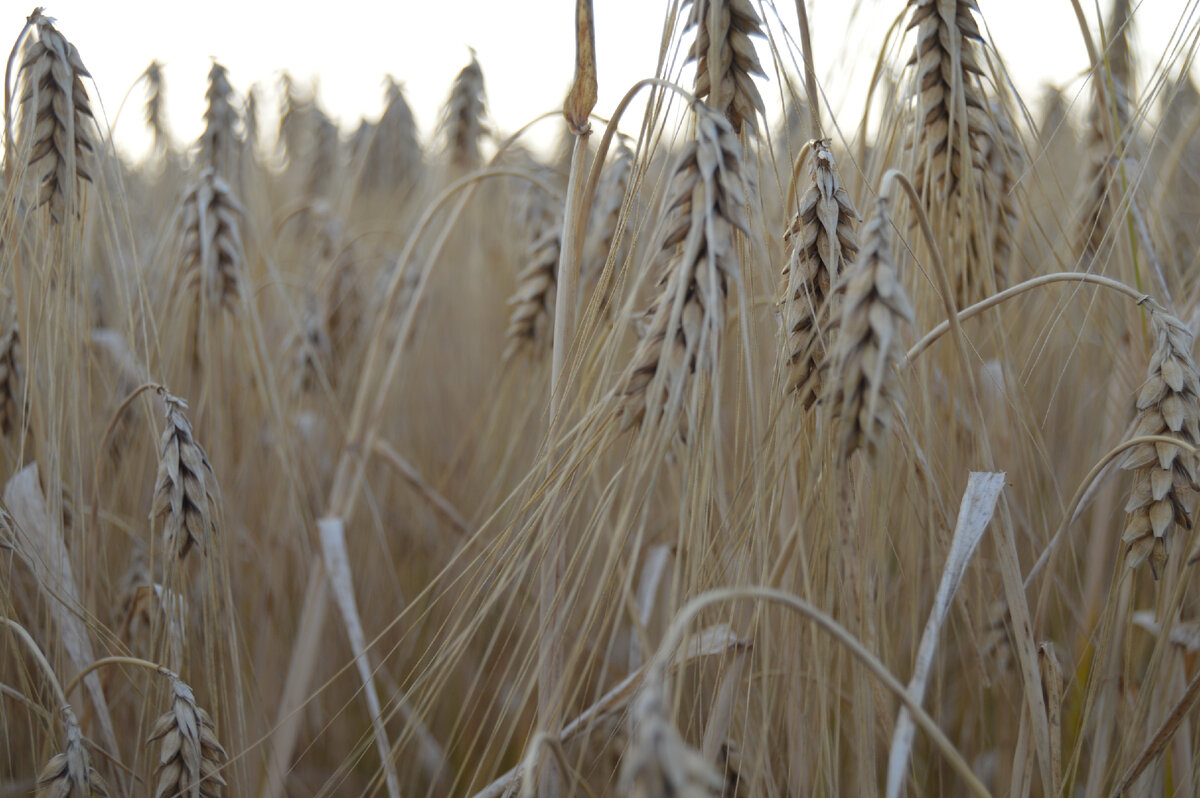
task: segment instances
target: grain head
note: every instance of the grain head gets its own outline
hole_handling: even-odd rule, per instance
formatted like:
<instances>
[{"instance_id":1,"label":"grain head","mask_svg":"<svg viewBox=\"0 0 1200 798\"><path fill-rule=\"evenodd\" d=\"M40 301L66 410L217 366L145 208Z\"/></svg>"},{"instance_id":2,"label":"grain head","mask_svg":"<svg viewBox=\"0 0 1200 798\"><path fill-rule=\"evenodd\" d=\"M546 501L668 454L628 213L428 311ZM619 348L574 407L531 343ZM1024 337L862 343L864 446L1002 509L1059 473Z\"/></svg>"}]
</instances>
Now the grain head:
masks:
<instances>
[{"instance_id":1,"label":"grain head","mask_svg":"<svg viewBox=\"0 0 1200 798\"><path fill-rule=\"evenodd\" d=\"M153 60L142 73L142 77L146 82L147 97L144 112L144 118L147 126L153 134L154 148L155 153L163 151L168 147L169 139L165 123L163 103L164 83L162 72L162 64L157 60Z\"/></svg>"},{"instance_id":2,"label":"grain head","mask_svg":"<svg viewBox=\"0 0 1200 798\"><path fill-rule=\"evenodd\" d=\"M157 775L154 798L177 796L184 798L218 798L226 782L220 772L221 766L227 755L217 738L213 721L205 710L197 706L192 688L174 676L170 678L172 691L170 708L158 719L148 742L158 742Z\"/></svg>"},{"instance_id":3,"label":"grain head","mask_svg":"<svg viewBox=\"0 0 1200 798\"><path fill-rule=\"evenodd\" d=\"M696 37L688 53L688 60L697 62L695 95L726 117L735 133L741 133L744 124L752 130L757 129L757 114L766 114L762 98L754 82L754 76L764 74L756 52L753 37L763 37L762 22L749 0L685 0L682 5L688 8L687 27L697 27Z\"/></svg>"},{"instance_id":4,"label":"grain head","mask_svg":"<svg viewBox=\"0 0 1200 798\"><path fill-rule=\"evenodd\" d=\"M237 114L233 104L233 90L228 80L227 69L214 60L208 76L208 87L205 95L207 106L204 116L205 127L200 140L200 157L203 164L225 179L231 179L236 173L236 156L241 146L236 133Z\"/></svg>"},{"instance_id":5,"label":"grain head","mask_svg":"<svg viewBox=\"0 0 1200 798\"><path fill-rule=\"evenodd\" d=\"M216 533L215 476L204 449L194 438L190 423L185 414L187 404L164 390L160 391L166 410L166 425L160 439L159 459L150 519L163 521L163 532L167 551L183 559L194 545L204 554L211 536Z\"/></svg>"},{"instance_id":6,"label":"grain head","mask_svg":"<svg viewBox=\"0 0 1200 798\"><path fill-rule=\"evenodd\" d=\"M66 743L64 750L50 759L39 775L37 782L37 798L107 798L109 791L103 779L91 764L90 757L84 741L82 731L70 707L64 705L60 710L65 729Z\"/></svg>"},{"instance_id":7,"label":"grain head","mask_svg":"<svg viewBox=\"0 0 1200 798\"><path fill-rule=\"evenodd\" d=\"M203 170L198 180L184 197L181 215L180 276L188 293L202 292L210 310L232 309L238 300L244 258L240 227L244 211L226 182L213 168Z\"/></svg>"},{"instance_id":8,"label":"grain head","mask_svg":"<svg viewBox=\"0 0 1200 798\"><path fill-rule=\"evenodd\" d=\"M82 182L90 182L96 135L93 115L83 78L90 77L76 48L55 28L51 19L42 15L39 8L32 18L38 37L28 42L19 74L21 84L20 101L25 119L21 127L22 151L28 153L28 175L38 187L36 205L48 207L51 219L60 224L69 216L78 217L81 213L83 199Z\"/></svg>"},{"instance_id":9,"label":"grain head","mask_svg":"<svg viewBox=\"0 0 1200 798\"><path fill-rule=\"evenodd\" d=\"M890 240L892 228L887 198L881 196L876 198L862 234L862 245L857 262L844 275L842 310L835 351L833 380L826 390L832 394L831 406L840 419L837 443L841 458L846 461L855 450L864 447L871 453L877 449L889 425L897 389L894 369L904 354L900 339L900 324L913 321L913 311L892 260Z\"/></svg>"},{"instance_id":10,"label":"grain head","mask_svg":"<svg viewBox=\"0 0 1200 798\"><path fill-rule=\"evenodd\" d=\"M715 370L717 344L725 322L724 308L730 282L740 282L740 267L734 241L734 230L749 231L745 211L747 184L740 144L727 119L702 104L697 109L696 138L685 149L675 169L663 212L660 240L662 250L670 257L658 296L646 312L647 328L635 351L631 366L620 390L620 412L623 427L640 426L648 415L652 421L679 414L695 373Z\"/></svg>"},{"instance_id":11,"label":"grain head","mask_svg":"<svg viewBox=\"0 0 1200 798\"><path fill-rule=\"evenodd\" d=\"M1122 540L1129 545L1126 564L1132 568L1149 561L1155 579L1162 574L1169 551L1171 534L1176 528L1191 530L1194 495L1197 490L1197 456L1179 447L1162 442L1141 444L1130 451L1122 467L1134 473L1134 484L1125 508L1127 515ZM1150 313L1154 342L1146 379L1136 397L1135 436L1160 435L1178 438L1194 446L1200 445L1200 377L1191 354L1192 336L1184 324L1166 312L1157 310Z\"/></svg>"},{"instance_id":12,"label":"grain head","mask_svg":"<svg viewBox=\"0 0 1200 798\"><path fill-rule=\"evenodd\" d=\"M485 123L485 90L481 68L473 52L470 63L460 71L453 83L450 95L443 112L440 126L446 141L447 154L452 165L460 169L474 169L480 164L479 142L488 130Z\"/></svg>"},{"instance_id":13,"label":"grain head","mask_svg":"<svg viewBox=\"0 0 1200 798\"><path fill-rule=\"evenodd\" d=\"M849 263L853 263L858 253L857 225L859 218L849 194L840 183L835 162L827 140L813 141L809 184L785 233L786 259L782 272L779 303L784 327L787 375L785 390L799 399L807 409L820 396L821 372L838 318L836 300L831 287L838 284Z\"/></svg>"}]
</instances>

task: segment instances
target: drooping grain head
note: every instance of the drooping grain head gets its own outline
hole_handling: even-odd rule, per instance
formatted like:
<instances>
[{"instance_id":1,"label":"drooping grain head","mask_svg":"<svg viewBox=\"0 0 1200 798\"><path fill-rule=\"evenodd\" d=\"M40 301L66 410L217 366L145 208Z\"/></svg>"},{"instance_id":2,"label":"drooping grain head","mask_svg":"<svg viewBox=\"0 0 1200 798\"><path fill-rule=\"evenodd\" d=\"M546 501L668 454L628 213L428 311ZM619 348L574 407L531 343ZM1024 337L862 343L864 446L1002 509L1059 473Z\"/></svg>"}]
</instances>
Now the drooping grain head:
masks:
<instances>
[{"instance_id":1,"label":"drooping grain head","mask_svg":"<svg viewBox=\"0 0 1200 798\"><path fill-rule=\"evenodd\" d=\"M859 218L847 191L841 185L828 140L812 142L810 183L785 234L786 259L782 271L779 303L783 322L787 373L785 391L796 396L807 409L820 397L821 371L838 320L837 301L831 290L840 280L849 263L853 263L858 253L857 225Z\"/></svg>"},{"instance_id":2,"label":"drooping grain head","mask_svg":"<svg viewBox=\"0 0 1200 798\"><path fill-rule=\"evenodd\" d=\"M329 334L325 326L328 315L317 296L310 296L307 301L298 327L290 336L285 345L291 372L292 391L296 395L305 395L317 390L324 380L332 379L332 349Z\"/></svg>"},{"instance_id":3,"label":"drooping grain head","mask_svg":"<svg viewBox=\"0 0 1200 798\"><path fill-rule=\"evenodd\" d=\"M310 117L312 149L308 159L307 195L312 198L330 196L339 172L340 146L340 132L336 124L314 104Z\"/></svg>"},{"instance_id":4,"label":"drooping grain head","mask_svg":"<svg viewBox=\"0 0 1200 798\"><path fill-rule=\"evenodd\" d=\"M237 114L232 102L233 90L228 80L227 69L214 60L208 76L208 87L205 94L207 105L204 115L205 127L200 140L201 162L224 179L233 179L236 168L236 157L241 145L236 132Z\"/></svg>"},{"instance_id":5,"label":"drooping grain head","mask_svg":"<svg viewBox=\"0 0 1200 798\"><path fill-rule=\"evenodd\" d=\"M164 100L163 96L164 86L161 63L154 59L143 72L142 77L146 83L147 96L144 114L145 121L153 136L153 146L156 153L164 151L169 143L169 138L166 128L164 114Z\"/></svg>"},{"instance_id":6,"label":"drooping grain head","mask_svg":"<svg viewBox=\"0 0 1200 798\"><path fill-rule=\"evenodd\" d=\"M697 27L696 37L688 53L688 60L697 62L695 95L726 117L735 133L740 133L744 125L753 130L757 129L757 114L765 114L765 107L754 81L754 75L764 76L755 48L753 37L763 37L762 22L749 0L685 0L682 5L689 8L687 27Z\"/></svg>"},{"instance_id":7,"label":"drooping grain head","mask_svg":"<svg viewBox=\"0 0 1200 798\"><path fill-rule=\"evenodd\" d=\"M992 231L991 248L998 288L1003 288L1008 281L1019 224L1019 211L1017 197L1018 177L1024 170L1023 152L1018 135L999 106L994 103L988 121L989 135L981 141L981 149L987 168L985 172L984 195L991 200L983 205L989 214L987 221Z\"/></svg>"},{"instance_id":8,"label":"drooping grain head","mask_svg":"<svg viewBox=\"0 0 1200 798\"><path fill-rule=\"evenodd\" d=\"M385 92L385 109L378 123L365 129L364 136L365 163L359 185L360 190L385 192L416 180L424 155L419 141L414 117L403 91L403 86L389 76Z\"/></svg>"},{"instance_id":9,"label":"drooping grain head","mask_svg":"<svg viewBox=\"0 0 1200 798\"><path fill-rule=\"evenodd\" d=\"M184 798L218 798L226 782L219 771L227 755L217 738L213 721L205 710L197 706L192 689L178 678L172 677L171 706L157 721L148 742L158 742L159 750L154 798L177 796Z\"/></svg>"},{"instance_id":10,"label":"drooping grain head","mask_svg":"<svg viewBox=\"0 0 1200 798\"><path fill-rule=\"evenodd\" d=\"M250 86L247 92L244 109L245 144L248 151L254 152L260 140L260 116L261 88L256 82Z\"/></svg>"},{"instance_id":11,"label":"drooping grain head","mask_svg":"<svg viewBox=\"0 0 1200 798\"><path fill-rule=\"evenodd\" d=\"M81 729L71 709L64 705L60 710L65 730L66 744L64 750L50 759L39 775L37 782L37 798L107 798L109 790L99 773L92 767Z\"/></svg>"},{"instance_id":12,"label":"drooping grain head","mask_svg":"<svg viewBox=\"0 0 1200 798\"><path fill-rule=\"evenodd\" d=\"M159 458L153 502L150 516L151 520L162 520L166 549L183 559L194 545L204 554L211 536L216 534L215 475L204 450L194 438L190 423L185 414L186 402L164 391L160 391L166 410L166 424L160 439Z\"/></svg>"},{"instance_id":13,"label":"drooping grain head","mask_svg":"<svg viewBox=\"0 0 1200 798\"><path fill-rule=\"evenodd\" d=\"M895 366L903 356L900 337L900 324L913 321L913 312L892 260L890 241L892 226L887 198L877 197L862 233L862 245L857 262L845 274L840 326L835 347L833 378L826 389L831 395L830 408L837 414L839 431L836 442L843 463L860 447L872 453L878 448L889 425L892 411L891 404L897 397Z\"/></svg>"},{"instance_id":14,"label":"drooping grain head","mask_svg":"<svg viewBox=\"0 0 1200 798\"><path fill-rule=\"evenodd\" d=\"M561 224L552 218L527 250L525 264L518 276L518 284L515 292L508 301L512 308L506 333L506 347L503 357L506 362L524 349L539 344L548 344L552 332L557 269L561 248Z\"/></svg>"},{"instance_id":15,"label":"drooping grain head","mask_svg":"<svg viewBox=\"0 0 1200 798\"><path fill-rule=\"evenodd\" d=\"M202 171L198 181L184 197L181 215L180 272L183 284L188 293L202 293L211 311L234 308L239 297L244 259L240 225L244 212L228 185L212 168Z\"/></svg>"},{"instance_id":16,"label":"drooping grain head","mask_svg":"<svg viewBox=\"0 0 1200 798\"><path fill-rule=\"evenodd\" d=\"M473 52L470 63L460 71L453 84L449 98L443 112L440 127L445 138L447 155L452 166L465 170L477 168L480 162L480 140L488 130L484 122L485 110L485 90L481 68Z\"/></svg>"},{"instance_id":17,"label":"drooping grain head","mask_svg":"<svg viewBox=\"0 0 1200 798\"><path fill-rule=\"evenodd\" d=\"M663 704L662 687L647 685L635 700L630 717L631 726L630 747L622 761L620 780L620 792L633 798L716 798L724 793L725 779L697 750L686 743L666 716Z\"/></svg>"},{"instance_id":18,"label":"drooping grain head","mask_svg":"<svg viewBox=\"0 0 1200 798\"><path fill-rule=\"evenodd\" d=\"M634 163L634 153L624 141L619 141L616 149L602 171L597 187L591 213L587 236L584 246L584 257L581 267L581 285L587 287L592 285L599 276L613 246L622 206L631 180Z\"/></svg>"},{"instance_id":19,"label":"drooping grain head","mask_svg":"<svg viewBox=\"0 0 1200 798\"><path fill-rule=\"evenodd\" d=\"M745 211L747 184L740 144L727 119L702 104L697 109L696 139L687 146L676 168L661 217L660 236L662 250L669 258L658 296L644 315L648 323L620 392L621 427L640 426L648 415L655 422L664 417L675 417L683 407L695 373L715 370L716 354L725 319L724 308L730 282L740 282L740 267L734 241L734 230L749 231Z\"/></svg>"},{"instance_id":20,"label":"drooping grain head","mask_svg":"<svg viewBox=\"0 0 1200 798\"><path fill-rule=\"evenodd\" d=\"M27 42L25 55L19 71L22 121L19 131L21 145L18 152L27 153L28 176L38 188L36 205L48 207L52 222L60 224L69 217L80 217L83 201L82 182L90 182L96 132L89 98L82 79L90 76L75 47L54 26L52 20L42 15L39 8L32 18L38 37Z\"/></svg>"},{"instance_id":21,"label":"drooping grain head","mask_svg":"<svg viewBox=\"0 0 1200 798\"><path fill-rule=\"evenodd\" d=\"M1166 443L1144 443L1130 450L1122 467L1134 472L1134 484L1125 508L1127 516L1122 539L1128 546L1126 564L1133 568L1148 560L1156 580L1161 575L1169 553L1171 532L1176 528L1191 530L1193 505L1197 489L1197 457L1182 448ZM1164 311L1151 311L1151 327L1155 340L1146 378L1136 398L1137 417L1134 436L1161 435L1180 439L1194 446L1200 445L1200 377L1191 354L1192 336L1184 324Z\"/></svg>"},{"instance_id":22,"label":"drooping grain head","mask_svg":"<svg viewBox=\"0 0 1200 798\"><path fill-rule=\"evenodd\" d=\"M916 136L916 183L927 203L946 203L957 194L967 170L979 167L973 153L962 149L964 127L969 148L974 148L974 138L987 134L983 127L987 105L979 80L982 70L977 61L976 43L982 40L974 14L979 10L974 0L908 0L912 15L909 27L918 29L918 40L911 64L915 65L919 115Z\"/></svg>"},{"instance_id":23,"label":"drooping grain head","mask_svg":"<svg viewBox=\"0 0 1200 798\"><path fill-rule=\"evenodd\" d=\"M975 0L908 0L912 14L910 28L917 27L917 43L912 59L918 114L916 126L910 137L914 154L914 181L944 252L956 268L956 299L959 306L972 303L1007 284L1008 249L997 254L995 245L1009 246L1010 235L991 228L1009 221L1009 210L1000 207L1013 198L991 179L997 157L1012 140L1003 129L1006 124L999 104L994 111L983 87L980 48L982 44Z\"/></svg>"},{"instance_id":24,"label":"drooping grain head","mask_svg":"<svg viewBox=\"0 0 1200 798\"><path fill-rule=\"evenodd\" d=\"M6 435L17 424L21 405L22 389L21 382L22 374L20 354L20 336L15 319L11 319L0 338L0 435Z\"/></svg>"}]
</instances>

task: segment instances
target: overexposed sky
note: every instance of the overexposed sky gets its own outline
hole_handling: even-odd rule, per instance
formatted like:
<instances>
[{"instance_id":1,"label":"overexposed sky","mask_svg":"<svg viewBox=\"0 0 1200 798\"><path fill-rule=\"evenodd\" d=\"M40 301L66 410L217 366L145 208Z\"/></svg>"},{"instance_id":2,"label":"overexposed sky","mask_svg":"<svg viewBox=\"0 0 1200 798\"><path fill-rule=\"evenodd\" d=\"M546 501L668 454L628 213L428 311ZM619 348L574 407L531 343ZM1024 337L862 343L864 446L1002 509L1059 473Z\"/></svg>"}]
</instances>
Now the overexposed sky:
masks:
<instances>
[{"instance_id":1,"label":"overexposed sky","mask_svg":"<svg viewBox=\"0 0 1200 798\"><path fill-rule=\"evenodd\" d=\"M403 83L421 131L429 139L452 80L475 48L484 71L490 116L501 131L510 132L536 116L560 106L573 74L574 0L364 0L343 3L212 0L200 4L161 0L50 0L45 13L58 19L58 28L76 45L96 82L105 116L116 125L116 138L121 147L137 154L147 145L142 120L144 90L133 82L154 57L165 63L168 122L176 139L189 143L201 133L204 89L211 56L221 60L240 94L257 81L264 89L270 115L263 118L264 129L273 129L279 76L288 69L303 87L317 81L319 104L348 132L381 111L384 76L390 73ZM1069 0L979 0L984 19L1017 85L1028 100L1035 99L1039 85L1046 80L1078 90L1087 58ZM818 74L825 96L853 122L860 117L864 91L889 25L903 5L902 0L809 0ZM607 115L634 81L654 74L668 0L594 0L600 93L596 113ZM1199 28L1200 0L1135 0L1138 41L1154 60ZM776 35L797 35L795 2L785 0L764 14ZM6 1L0 16L0 39L15 40L30 9ZM545 147L559 135L558 121L540 125L533 142ZM779 87L766 80L759 87L769 107L778 104ZM1083 0L1094 26L1096 0ZM636 132L637 117L627 115L623 128ZM1099 0L1106 14L1111 0Z\"/></svg>"}]
</instances>

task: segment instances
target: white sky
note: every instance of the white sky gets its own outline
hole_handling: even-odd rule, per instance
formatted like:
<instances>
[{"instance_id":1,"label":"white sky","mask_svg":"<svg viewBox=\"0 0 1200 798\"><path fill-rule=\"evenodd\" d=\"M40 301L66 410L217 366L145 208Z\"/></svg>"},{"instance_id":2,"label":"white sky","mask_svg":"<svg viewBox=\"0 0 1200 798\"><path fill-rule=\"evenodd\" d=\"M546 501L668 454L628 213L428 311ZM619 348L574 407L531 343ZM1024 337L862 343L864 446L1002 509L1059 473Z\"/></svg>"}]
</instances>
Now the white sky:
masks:
<instances>
[{"instance_id":1,"label":"white sky","mask_svg":"<svg viewBox=\"0 0 1200 798\"><path fill-rule=\"evenodd\" d=\"M116 124L116 139L125 150L138 153L145 145L142 86L135 87L118 118L123 97L153 57L165 63L168 123L177 139L190 142L200 134L206 76L213 55L228 68L233 86L242 93L255 81L269 91L263 96L273 117L279 76L285 68L304 86L318 80L320 105L349 132L363 116L374 119L381 110L384 75L390 73L404 83L409 102L427 139L454 77L469 58L468 47L474 47L484 71L491 119L505 133L560 105L573 72L573 0L362 0L337 4L275 0L206 0L202 4L162 0L48 0L46 11L76 46L96 81L105 115ZM1069 0L979 0L986 23L1020 90L1032 102L1042 81L1073 85L1086 63L1086 54ZM809 0L818 73L823 90L853 123L861 115L862 90L901 0ZM600 93L596 112L606 116L631 84L654 73L667 0L594 0ZM1145 51L1157 59L1179 35L1181 21L1194 37L1200 23L1200 0L1135 0L1138 37ZM0 32L15 38L29 10L7 0L0 15ZM793 37L797 28L794 1L784 0L765 16L777 32L781 21ZM558 122L543 123L533 141L545 147L558 136ZM765 81L760 87L769 107L777 103L778 87ZM1083 0L1094 25L1096 0ZM627 116L623 128L636 130L637 117ZM275 119L264 116L263 129L273 129ZM1099 0L1106 13L1111 0Z\"/></svg>"}]
</instances>

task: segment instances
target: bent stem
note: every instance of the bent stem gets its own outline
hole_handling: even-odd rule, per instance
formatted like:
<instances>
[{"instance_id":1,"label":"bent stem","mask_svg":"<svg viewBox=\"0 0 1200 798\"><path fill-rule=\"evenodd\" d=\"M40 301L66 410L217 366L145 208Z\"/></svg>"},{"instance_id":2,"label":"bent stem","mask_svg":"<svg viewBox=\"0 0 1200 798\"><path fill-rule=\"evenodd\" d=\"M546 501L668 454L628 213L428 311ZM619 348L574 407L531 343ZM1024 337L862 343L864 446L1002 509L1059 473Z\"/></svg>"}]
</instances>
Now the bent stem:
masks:
<instances>
[{"instance_id":1,"label":"bent stem","mask_svg":"<svg viewBox=\"0 0 1200 798\"><path fill-rule=\"evenodd\" d=\"M929 715L879 659L833 618L806 601L788 592L768 587L750 586L739 588L725 588L706 591L687 603L672 622L648 669L642 690L660 687L664 683L672 652L678 647L692 620L705 608L720 603L746 599L776 603L800 614L828 633L866 667L908 708L916 722L940 750L974 795L984 798L990 798L990 794L966 761Z\"/></svg>"}]
</instances>

